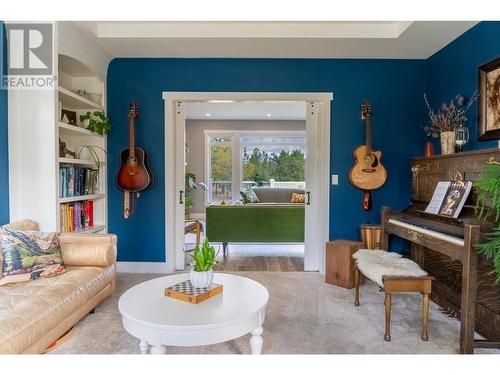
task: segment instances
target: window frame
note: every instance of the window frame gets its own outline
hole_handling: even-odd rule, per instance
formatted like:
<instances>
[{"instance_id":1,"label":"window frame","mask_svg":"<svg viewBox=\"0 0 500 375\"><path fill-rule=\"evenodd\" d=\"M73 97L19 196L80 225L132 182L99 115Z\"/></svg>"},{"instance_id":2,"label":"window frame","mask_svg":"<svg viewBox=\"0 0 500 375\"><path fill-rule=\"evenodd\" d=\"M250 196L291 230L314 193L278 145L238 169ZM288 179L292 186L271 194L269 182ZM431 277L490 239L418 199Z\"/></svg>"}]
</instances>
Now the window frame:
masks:
<instances>
[{"instance_id":1,"label":"window frame","mask_svg":"<svg viewBox=\"0 0 500 375\"><path fill-rule=\"evenodd\" d=\"M306 153L307 147L307 133L305 129L303 130L212 130L204 129L205 143L205 148L204 152L205 160L205 177L208 183L208 189L205 193L205 205L212 203L211 201L212 193L210 168L211 164L211 149L210 138L216 136L223 136L232 137L231 147L232 149L232 202L240 199L239 191L243 188L243 161L242 157L243 153L241 138L245 136L255 136L259 135L270 136L303 136L304 140L303 144L296 143L297 146L301 146ZM273 143L268 144L273 146ZM276 142L274 145L278 145Z\"/></svg>"}]
</instances>

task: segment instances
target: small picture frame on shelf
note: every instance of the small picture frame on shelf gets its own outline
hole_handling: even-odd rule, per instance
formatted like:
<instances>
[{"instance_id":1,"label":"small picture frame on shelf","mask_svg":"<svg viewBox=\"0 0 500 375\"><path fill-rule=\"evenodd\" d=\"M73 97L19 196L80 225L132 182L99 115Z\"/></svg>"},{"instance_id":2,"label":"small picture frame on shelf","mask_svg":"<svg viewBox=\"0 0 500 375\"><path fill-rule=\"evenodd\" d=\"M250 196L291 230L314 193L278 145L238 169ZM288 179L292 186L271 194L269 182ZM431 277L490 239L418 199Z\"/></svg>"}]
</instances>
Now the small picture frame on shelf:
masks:
<instances>
[{"instance_id":1,"label":"small picture frame on shelf","mask_svg":"<svg viewBox=\"0 0 500 375\"><path fill-rule=\"evenodd\" d=\"M478 127L478 134L479 140L489 140L500 139L500 57L483 65L478 68L478 83L479 89L478 112L479 116Z\"/></svg>"},{"instance_id":2,"label":"small picture frame on shelf","mask_svg":"<svg viewBox=\"0 0 500 375\"><path fill-rule=\"evenodd\" d=\"M63 123L64 123L77 126L77 115L75 111L73 111L62 109L61 112L61 117L60 121Z\"/></svg>"}]
</instances>

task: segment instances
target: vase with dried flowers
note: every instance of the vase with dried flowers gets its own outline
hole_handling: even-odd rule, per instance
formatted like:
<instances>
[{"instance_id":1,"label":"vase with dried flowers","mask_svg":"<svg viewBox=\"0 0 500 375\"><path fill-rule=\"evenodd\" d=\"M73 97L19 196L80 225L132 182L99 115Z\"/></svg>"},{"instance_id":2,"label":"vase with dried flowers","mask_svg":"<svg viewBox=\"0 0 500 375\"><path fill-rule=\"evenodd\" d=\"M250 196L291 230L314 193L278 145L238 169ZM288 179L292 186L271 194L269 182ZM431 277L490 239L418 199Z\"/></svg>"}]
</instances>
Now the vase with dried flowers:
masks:
<instances>
[{"instance_id":1,"label":"vase with dried flowers","mask_svg":"<svg viewBox=\"0 0 500 375\"><path fill-rule=\"evenodd\" d=\"M455 152L455 128L462 126L466 126L467 120L466 114L470 107L478 98L478 93L476 90L473 95L467 100L461 95L458 95L448 103L443 103L439 111L435 112L431 107L428 101L426 94L424 93L424 97L425 103L429 112L430 124L440 134L441 146L441 154L450 154Z\"/></svg>"}]
</instances>

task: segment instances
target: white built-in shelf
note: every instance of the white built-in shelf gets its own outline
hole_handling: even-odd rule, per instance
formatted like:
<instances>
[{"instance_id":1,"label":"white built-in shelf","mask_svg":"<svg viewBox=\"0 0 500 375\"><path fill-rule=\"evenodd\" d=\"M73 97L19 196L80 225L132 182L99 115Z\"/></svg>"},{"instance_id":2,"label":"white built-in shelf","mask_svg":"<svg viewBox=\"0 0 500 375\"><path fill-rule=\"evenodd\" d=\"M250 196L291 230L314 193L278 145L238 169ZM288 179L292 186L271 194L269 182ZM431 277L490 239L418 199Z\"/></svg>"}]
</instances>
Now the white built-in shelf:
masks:
<instances>
[{"instance_id":1,"label":"white built-in shelf","mask_svg":"<svg viewBox=\"0 0 500 375\"><path fill-rule=\"evenodd\" d=\"M101 231L105 229L105 225L95 225L91 227L89 227L81 230L77 230L69 233L95 233Z\"/></svg>"},{"instance_id":2,"label":"white built-in shelf","mask_svg":"<svg viewBox=\"0 0 500 375\"><path fill-rule=\"evenodd\" d=\"M59 96L59 101L62 102L62 106L71 109L92 109L103 110L102 106L63 87L59 86L58 88Z\"/></svg>"},{"instance_id":3,"label":"white built-in shelf","mask_svg":"<svg viewBox=\"0 0 500 375\"><path fill-rule=\"evenodd\" d=\"M60 164L71 164L89 166L96 166L94 160L77 159L71 158L61 158L61 157L58 159ZM100 164L101 166L105 164L101 160Z\"/></svg>"},{"instance_id":4,"label":"white built-in shelf","mask_svg":"<svg viewBox=\"0 0 500 375\"><path fill-rule=\"evenodd\" d=\"M77 196L69 197L59 198L59 203L64 203L81 201L92 200L96 200L101 199L105 197L105 194L95 194L93 195L89 195Z\"/></svg>"},{"instance_id":5,"label":"white built-in shelf","mask_svg":"<svg viewBox=\"0 0 500 375\"><path fill-rule=\"evenodd\" d=\"M59 130L60 134L72 136L70 135L86 135L91 136L98 137L102 138L103 136L100 135L92 132L91 131L81 127L64 123L60 122L58 122Z\"/></svg>"}]
</instances>

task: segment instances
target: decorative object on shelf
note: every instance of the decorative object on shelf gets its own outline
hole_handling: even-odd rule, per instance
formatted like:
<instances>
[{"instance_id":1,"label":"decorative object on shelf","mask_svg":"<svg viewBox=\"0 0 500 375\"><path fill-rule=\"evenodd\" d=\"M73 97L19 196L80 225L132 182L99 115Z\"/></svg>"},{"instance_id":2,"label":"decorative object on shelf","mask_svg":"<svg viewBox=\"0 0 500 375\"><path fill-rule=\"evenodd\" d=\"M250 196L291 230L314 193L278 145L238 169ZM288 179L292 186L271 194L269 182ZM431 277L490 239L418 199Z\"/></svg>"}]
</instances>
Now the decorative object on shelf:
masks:
<instances>
[{"instance_id":1,"label":"decorative object on shelf","mask_svg":"<svg viewBox=\"0 0 500 375\"><path fill-rule=\"evenodd\" d=\"M210 244L206 236L202 246L197 245L192 253L188 252L185 253L194 260L194 268L190 272L190 281L194 288L207 288L213 283L213 268L217 263L216 258L218 254Z\"/></svg>"},{"instance_id":2,"label":"decorative object on shelf","mask_svg":"<svg viewBox=\"0 0 500 375\"><path fill-rule=\"evenodd\" d=\"M434 112L429 103L426 94L423 94L425 103L429 112L430 124L433 130L437 130L440 134L441 142L441 154L451 154L455 152L455 128L461 126L466 127L467 120L466 113L470 107L478 98L478 94L477 91L466 101L462 95L457 95L448 103L443 103L439 111L438 112Z\"/></svg>"},{"instance_id":3,"label":"decorative object on shelf","mask_svg":"<svg viewBox=\"0 0 500 375\"><path fill-rule=\"evenodd\" d=\"M441 153L445 155L452 154L455 152L455 132L453 131L444 131L440 133Z\"/></svg>"},{"instance_id":4,"label":"decorative object on shelf","mask_svg":"<svg viewBox=\"0 0 500 375\"><path fill-rule=\"evenodd\" d=\"M95 111L93 112L88 112L85 114L80 115L80 120L82 124L86 124L85 128L97 134L101 135L105 135L110 133L112 128L108 118L103 111Z\"/></svg>"},{"instance_id":5,"label":"decorative object on shelf","mask_svg":"<svg viewBox=\"0 0 500 375\"><path fill-rule=\"evenodd\" d=\"M135 197L140 198L139 192L147 189L153 185L154 178L148 163L148 153L135 145L135 123L138 117L138 105L134 100L130 105L128 115L129 139L129 147L121 152L121 165L117 175L116 181L119 188L124 191L124 218L126 219L133 213L134 205L134 201L130 199L131 193L135 193ZM179 203L183 205L183 191L180 191Z\"/></svg>"},{"instance_id":6,"label":"decorative object on shelf","mask_svg":"<svg viewBox=\"0 0 500 375\"><path fill-rule=\"evenodd\" d=\"M60 121L63 123L77 126L77 117L76 112L68 110L62 109L61 110L61 116Z\"/></svg>"},{"instance_id":7,"label":"decorative object on shelf","mask_svg":"<svg viewBox=\"0 0 500 375\"><path fill-rule=\"evenodd\" d=\"M89 97L86 90L82 89L78 89L74 92L78 95L87 99L89 99Z\"/></svg>"},{"instance_id":8,"label":"decorative object on shelf","mask_svg":"<svg viewBox=\"0 0 500 375\"><path fill-rule=\"evenodd\" d=\"M365 145L358 146L353 152L354 164L351 168L348 175L350 183L355 187L364 190L362 205L363 210L370 211L372 203L371 195L371 191L380 188L385 182L387 178L387 173L380 161L382 155L381 151L373 151L371 139L371 119L372 115L371 106L368 101L363 101L361 108L361 118L365 125Z\"/></svg>"},{"instance_id":9,"label":"decorative object on shelf","mask_svg":"<svg viewBox=\"0 0 500 375\"><path fill-rule=\"evenodd\" d=\"M462 124L461 124L454 129L455 147L457 152L462 152L466 144L468 143L469 139L469 132L467 127Z\"/></svg>"},{"instance_id":10,"label":"decorative object on shelf","mask_svg":"<svg viewBox=\"0 0 500 375\"><path fill-rule=\"evenodd\" d=\"M203 182L196 183L196 175L192 173L185 173L185 187L186 193L185 200L184 205L185 203L185 215L186 219L190 219L190 211L193 206L193 201L192 197L188 194L200 187L203 191L207 191L208 189L207 185Z\"/></svg>"},{"instance_id":11,"label":"decorative object on shelf","mask_svg":"<svg viewBox=\"0 0 500 375\"><path fill-rule=\"evenodd\" d=\"M478 70L478 86L480 91L480 95L478 103L479 122L478 123L478 136L481 141L485 140L500 139L500 57L492 61L479 67Z\"/></svg>"},{"instance_id":12,"label":"decorative object on shelf","mask_svg":"<svg viewBox=\"0 0 500 375\"><path fill-rule=\"evenodd\" d=\"M98 93L88 93L88 99L97 104L102 106L102 94Z\"/></svg>"},{"instance_id":13,"label":"decorative object on shelf","mask_svg":"<svg viewBox=\"0 0 500 375\"><path fill-rule=\"evenodd\" d=\"M102 147L89 145L83 145L77 148L76 157L77 158L81 160L93 160L97 168L100 168L101 164L102 165L98 152L95 150L98 149L102 151L106 154L107 152Z\"/></svg>"},{"instance_id":14,"label":"decorative object on shelf","mask_svg":"<svg viewBox=\"0 0 500 375\"><path fill-rule=\"evenodd\" d=\"M480 219L485 221L489 218L493 217L496 225L488 237L487 241L477 246L478 251L493 261L495 268L496 282L500 284L500 163L494 161L484 164L481 170L478 178L473 184L478 190L477 206L476 211Z\"/></svg>"},{"instance_id":15,"label":"decorative object on shelf","mask_svg":"<svg viewBox=\"0 0 500 375\"><path fill-rule=\"evenodd\" d=\"M434 155L434 147L432 142L432 138L439 138L440 134L439 129L432 125L427 125L423 127L423 129L427 137L427 141L424 148L424 156L427 157Z\"/></svg>"},{"instance_id":16,"label":"decorative object on shelf","mask_svg":"<svg viewBox=\"0 0 500 375\"><path fill-rule=\"evenodd\" d=\"M64 142L59 138L59 157L65 158L67 154L73 157L74 158L76 157L75 152L73 152L67 149L66 147L66 143Z\"/></svg>"},{"instance_id":17,"label":"decorative object on shelf","mask_svg":"<svg viewBox=\"0 0 500 375\"><path fill-rule=\"evenodd\" d=\"M223 285L219 284L213 283L207 288L197 288L193 286L190 280L186 280L186 281L179 283L165 289L165 296L191 303L196 304L222 293L223 289Z\"/></svg>"}]
</instances>

